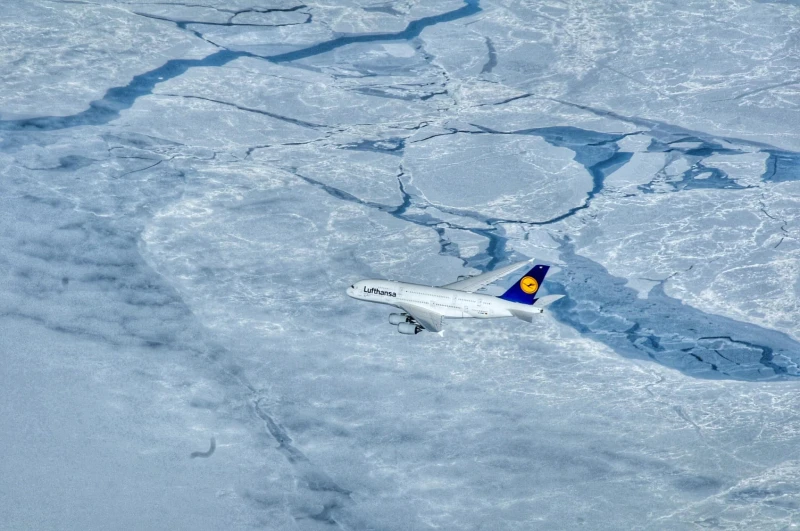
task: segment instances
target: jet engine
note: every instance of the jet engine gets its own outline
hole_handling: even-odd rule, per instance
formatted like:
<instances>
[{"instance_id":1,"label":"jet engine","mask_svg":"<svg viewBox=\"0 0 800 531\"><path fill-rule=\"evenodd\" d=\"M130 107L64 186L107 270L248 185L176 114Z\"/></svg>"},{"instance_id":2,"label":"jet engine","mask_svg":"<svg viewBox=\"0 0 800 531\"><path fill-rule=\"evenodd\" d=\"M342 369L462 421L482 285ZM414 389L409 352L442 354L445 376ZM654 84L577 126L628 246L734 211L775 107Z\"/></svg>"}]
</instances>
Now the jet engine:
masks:
<instances>
[{"instance_id":1,"label":"jet engine","mask_svg":"<svg viewBox=\"0 0 800 531\"><path fill-rule=\"evenodd\" d=\"M407 321L407 314L401 314L393 313L389 315L389 323L393 325L398 325Z\"/></svg>"},{"instance_id":2,"label":"jet engine","mask_svg":"<svg viewBox=\"0 0 800 531\"><path fill-rule=\"evenodd\" d=\"M404 334L411 335L419 333L423 328L415 323L407 322L403 322L398 325L398 333Z\"/></svg>"}]
</instances>

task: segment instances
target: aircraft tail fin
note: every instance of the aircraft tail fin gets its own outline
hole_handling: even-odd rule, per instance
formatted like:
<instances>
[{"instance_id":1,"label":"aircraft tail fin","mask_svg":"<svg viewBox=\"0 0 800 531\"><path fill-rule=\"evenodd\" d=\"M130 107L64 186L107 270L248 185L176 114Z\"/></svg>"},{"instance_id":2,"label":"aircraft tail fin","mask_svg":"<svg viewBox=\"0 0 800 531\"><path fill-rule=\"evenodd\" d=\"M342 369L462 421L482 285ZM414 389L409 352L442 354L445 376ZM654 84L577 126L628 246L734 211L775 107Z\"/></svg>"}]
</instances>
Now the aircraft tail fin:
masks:
<instances>
[{"instance_id":1,"label":"aircraft tail fin","mask_svg":"<svg viewBox=\"0 0 800 531\"><path fill-rule=\"evenodd\" d=\"M500 298L509 301L523 304L532 305L538 300L535 296L548 272L550 267L546 265L538 264L531 269L504 293Z\"/></svg>"}]
</instances>

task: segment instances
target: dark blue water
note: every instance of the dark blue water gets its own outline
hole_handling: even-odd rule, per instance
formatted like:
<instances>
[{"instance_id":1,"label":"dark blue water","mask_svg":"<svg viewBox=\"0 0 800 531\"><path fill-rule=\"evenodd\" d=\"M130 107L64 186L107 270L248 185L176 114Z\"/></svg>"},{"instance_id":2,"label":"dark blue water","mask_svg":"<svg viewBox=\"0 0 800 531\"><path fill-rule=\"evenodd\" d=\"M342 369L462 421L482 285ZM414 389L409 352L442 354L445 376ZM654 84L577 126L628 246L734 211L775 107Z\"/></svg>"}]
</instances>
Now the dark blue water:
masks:
<instances>
[{"instance_id":1,"label":"dark blue water","mask_svg":"<svg viewBox=\"0 0 800 531\"><path fill-rule=\"evenodd\" d=\"M646 299L638 298L636 290L626 287L627 279L612 276L602 265L577 254L571 241L566 237L560 241L560 256L565 264L564 269L547 281L549 292L562 293L567 296L550 307L557 319L596 341L606 344L621 355L637 358L647 358L695 377L747 380L779 380L797 378L793 364L800 361L800 343L780 332L700 311L666 295L661 284L653 288Z\"/></svg>"},{"instance_id":2,"label":"dark blue water","mask_svg":"<svg viewBox=\"0 0 800 531\"><path fill-rule=\"evenodd\" d=\"M733 155L745 153L743 151L724 147L719 143L700 139L693 136L680 136L676 139L672 137L668 143L654 138L646 151L669 153L683 158L692 166L680 175L680 179L663 180L659 182L655 181L638 187L643 193L654 193L663 192L665 188L677 191L707 188L727 189L736 190L750 188L739 184L721 169L712 166L708 166L703 163L705 159L714 155ZM691 143L691 146L678 146L682 143Z\"/></svg>"},{"instance_id":3,"label":"dark blue water","mask_svg":"<svg viewBox=\"0 0 800 531\"><path fill-rule=\"evenodd\" d=\"M800 153L781 150L764 150L769 156L766 166L766 170L762 177L764 181L773 182L779 182L800 180Z\"/></svg>"},{"instance_id":4,"label":"dark blue water","mask_svg":"<svg viewBox=\"0 0 800 531\"><path fill-rule=\"evenodd\" d=\"M596 115L615 119L647 129L647 134L655 139L649 149L653 151L677 151L698 163L713 155L732 155L745 153L745 151L733 148L726 148L721 144L720 140L736 145L753 148L768 155L765 172L760 176L764 182L778 182L800 180L800 153L781 149L763 143L730 137L715 137L706 133L691 130L664 122L637 117L621 115L615 112L559 100L552 100L563 104L590 112ZM704 185L686 184L702 173L691 170L681 180L683 185L675 188L679 190L695 187L709 187ZM735 183L722 171L716 174L717 182L724 186L718 187L736 189ZM691 142L701 144L697 147L686 148L674 145L683 142ZM648 191L645 186L643 191Z\"/></svg>"},{"instance_id":5,"label":"dark blue water","mask_svg":"<svg viewBox=\"0 0 800 531\"><path fill-rule=\"evenodd\" d=\"M704 164L705 159L718 155L741 155L747 151L724 147L716 141L692 137L684 137L665 143L654 138L647 151L681 154L692 166L681 175L679 180L673 180L660 184L669 186L675 191L703 188L714 188L735 190L749 188L739 184L723 170ZM768 155L765 172L761 175L761 179L766 182L792 181L800 179L800 153L763 147L760 151ZM639 187L643 192L651 194L654 190L653 183ZM674 144L691 142L697 145L692 147L681 147ZM742 145L748 145L744 141Z\"/></svg>"},{"instance_id":6,"label":"dark blue water","mask_svg":"<svg viewBox=\"0 0 800 531\"><path fill-rule=\"evenodd\" d=\"M486 37L485 42L487 47L488 55L488 59L482 68L481 74L486 74L491 73L493 69L497 66L497 53L493 43L490 38Z\"/></svg>"}]
</instances>

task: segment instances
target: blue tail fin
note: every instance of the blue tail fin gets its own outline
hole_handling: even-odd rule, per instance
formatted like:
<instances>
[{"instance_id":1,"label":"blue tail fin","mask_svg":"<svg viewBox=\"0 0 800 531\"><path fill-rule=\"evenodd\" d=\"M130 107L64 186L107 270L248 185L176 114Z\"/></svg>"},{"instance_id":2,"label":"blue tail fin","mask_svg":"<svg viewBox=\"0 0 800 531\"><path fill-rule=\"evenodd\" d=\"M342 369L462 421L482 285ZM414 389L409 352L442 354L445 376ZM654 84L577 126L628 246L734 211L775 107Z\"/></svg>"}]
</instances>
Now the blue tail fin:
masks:
<instances>
[{"instance_id":1,"label":"blue tail fin","mask_svg":"<svg viewBox=\"0 0 800 531\"><path fill-rule=\"evenodd\" d=\"M535 297L549 269L548 265L535 265L532 269L506 291L500 298L509 301L524 304L532 305L537 300Z\"/></svg>"}]
</instances>

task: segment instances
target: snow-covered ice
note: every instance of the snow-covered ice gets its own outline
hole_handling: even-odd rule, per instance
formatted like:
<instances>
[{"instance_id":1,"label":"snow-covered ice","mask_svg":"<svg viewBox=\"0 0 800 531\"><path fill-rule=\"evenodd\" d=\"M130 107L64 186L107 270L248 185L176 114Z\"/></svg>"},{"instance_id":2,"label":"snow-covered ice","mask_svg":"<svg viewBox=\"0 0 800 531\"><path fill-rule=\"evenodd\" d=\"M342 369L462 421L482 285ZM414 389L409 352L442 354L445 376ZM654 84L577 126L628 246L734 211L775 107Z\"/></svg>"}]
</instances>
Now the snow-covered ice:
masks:
<instances>
[{"instance_id":1,"label":"snow-covered ice","mask_svg":"<svg viewBox=\"0 0 800 531\"><path fill-rule=\"evenodd\" d=\"M0 529L692 529L789 529L800 524L800 261L799 6L791 1L514 2L497 0L315 3L204 0L178 1L14 1L1 25L0 68L0 389ZM532 325L517 320L449 321L445 335L400 336L386 321L387 310L350 301L343 290L358 278L379 277L439 284L532 256L557 265L545 288L568 295Z\"/></svg>"}]
</instances>

